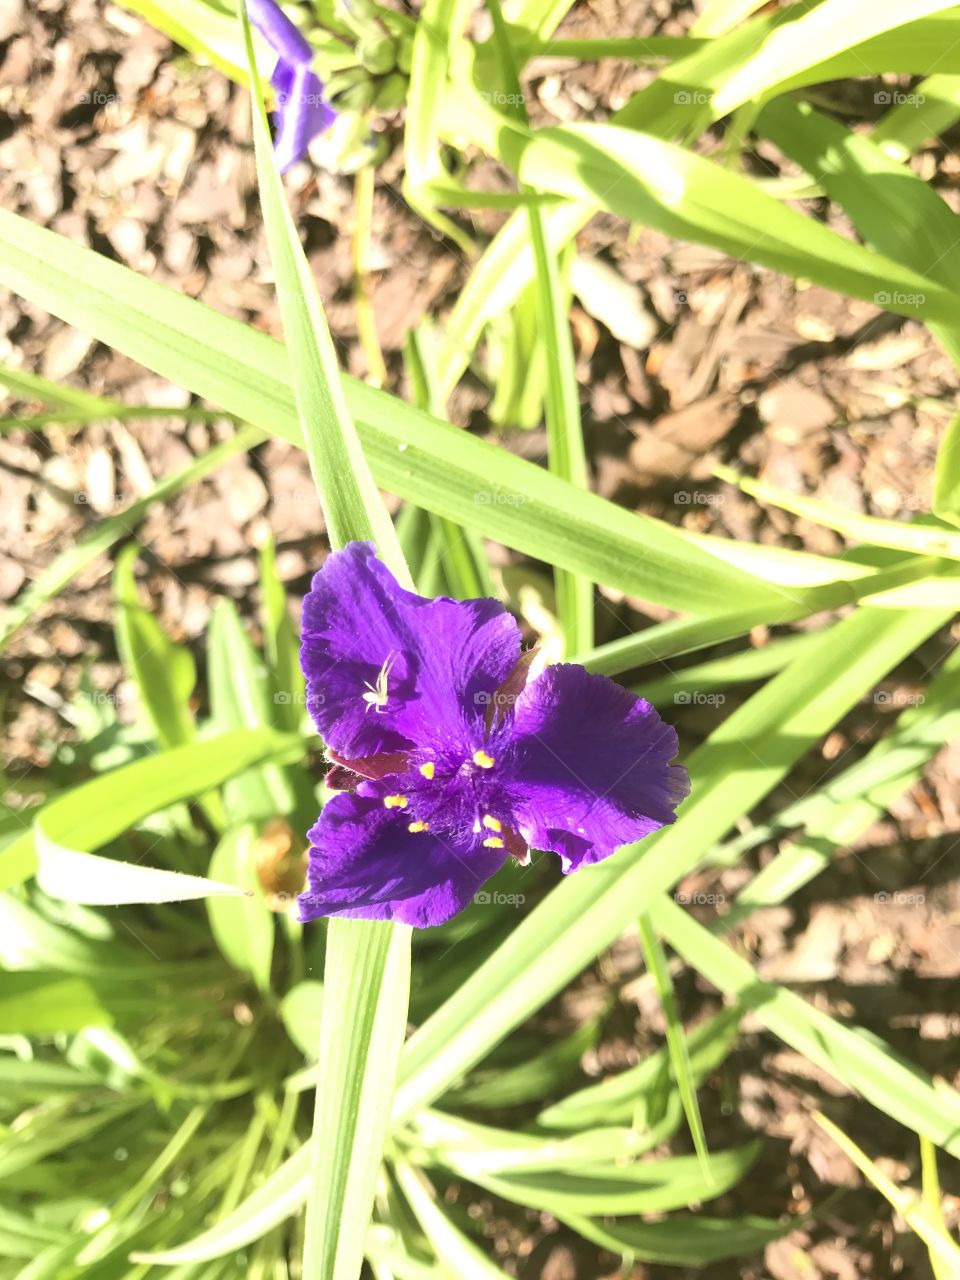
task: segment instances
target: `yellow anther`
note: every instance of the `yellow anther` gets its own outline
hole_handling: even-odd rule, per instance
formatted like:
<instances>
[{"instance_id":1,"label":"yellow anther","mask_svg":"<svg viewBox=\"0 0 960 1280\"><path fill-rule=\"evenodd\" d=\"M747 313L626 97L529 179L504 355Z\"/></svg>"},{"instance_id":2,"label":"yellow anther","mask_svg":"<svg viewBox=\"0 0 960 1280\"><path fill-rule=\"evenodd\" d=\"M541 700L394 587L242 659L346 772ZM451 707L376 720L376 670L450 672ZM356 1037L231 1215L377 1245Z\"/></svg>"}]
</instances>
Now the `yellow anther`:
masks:
<instances>
[{"instance_id":1,"label":"yellow anther","mask_svg":"<svg viewBox=\"0 0 960 1280\"><path fill-rule=\"evenodd\" d=\"M483 750L478 750L474 752L472 759L474 763L480 767L487 769L493 767L495 763L494 758L489 755Z\"/></svg>"},{"instance_id":2,"label":"yellow anther","mask_svg":"<svg viewBox=\"0 0 960 1280\"><path fill-rule=\"evenodd\" d=\"M499 833L502 829L502 824L500 820L488 814L483 817L483 826L495 832Z\"/></svg>"},{"instance_id":3,"label":"yellow anther","mask_svg":"<svg viewBox=\"0 0 960 1280\"><path fill-rule=\"evenodd\" d=\"M493 836L486 839L482 842L483 847L496 849L504 847L504 842L499 836Z\"/></svg>"},{"instance_id":4,"label":"yellow anther","mask_svg":"<svg viewBox=\"0 0 960 1280\"><path fill-rule=\"evenodd\" d=\"M417 833L429 830L429 823L425 821L414 821L408 825L408 831L412 833Z\"/></svg>"},{"instance_id":5,"label":"yellow anther","mask_svg":"<svg viewBox=\"0 0 960 1280\"><path fill-rule=\"evenodd\" d=\"M435 774L435 762L429 761L419 766L419 771L423 777L428 780L432 780Z\"/></svg>"},{"instance_id":6,"label":"yellow anther","mask_svg":"<svg viewBox=\"0 0 960 1280\"><path fill-rule=\"evenodd\" d=\"M386 808L391 808L406 809L408 802L407 797L399 794L385 796L383 802Z\"/></svg>"}]
</instances>

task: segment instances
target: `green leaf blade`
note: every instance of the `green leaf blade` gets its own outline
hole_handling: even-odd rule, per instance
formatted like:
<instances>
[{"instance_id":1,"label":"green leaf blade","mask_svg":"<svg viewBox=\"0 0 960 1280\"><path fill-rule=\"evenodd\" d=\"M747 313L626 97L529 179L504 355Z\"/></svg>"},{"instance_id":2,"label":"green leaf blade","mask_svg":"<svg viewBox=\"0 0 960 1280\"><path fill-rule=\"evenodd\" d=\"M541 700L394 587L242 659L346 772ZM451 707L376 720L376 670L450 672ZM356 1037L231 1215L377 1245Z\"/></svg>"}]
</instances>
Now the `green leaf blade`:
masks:
<instances>
[{"instance_id":1,"label":"green leaf blade","mask_svg":"<svg viewBox=\"0 0 960 1280\"><path fill-rule=\"evenodd\" d=\"M392 1101L395 1071L405 1033L409 991L411 930L403 926L354 920L333 920L327 928L319 1078L316 1093L303 1265L304 1274L331 1280L357 1280L363 1264L363 1250ZM412 584L392 522L376 488L346 401L324 311L288 208L274 161L246 9L240 8L251 86L253 128L259 191L268 245L277 276L278 294L301 429L334 550L353 541L373 540L381 557L405 587Z\"/></svg>"}]
</instances>

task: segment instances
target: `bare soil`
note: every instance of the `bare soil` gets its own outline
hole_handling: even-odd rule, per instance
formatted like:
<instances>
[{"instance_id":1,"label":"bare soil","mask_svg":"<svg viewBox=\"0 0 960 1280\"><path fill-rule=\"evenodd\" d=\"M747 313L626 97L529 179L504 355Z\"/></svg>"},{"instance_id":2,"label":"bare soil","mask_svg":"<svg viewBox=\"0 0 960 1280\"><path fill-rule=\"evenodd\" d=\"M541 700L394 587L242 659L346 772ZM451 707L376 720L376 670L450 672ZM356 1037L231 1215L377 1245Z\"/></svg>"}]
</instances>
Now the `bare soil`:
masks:
<instances>
[{"instance_id":1,"label":"bare soil","mask_svg":"<svg viewBox=\"0 0 960 1280\"><path fill-rule=\"evenodd\" d=\"M580 235L579 250L611 266L633 289L639 338L625 343L578 303L572 313L593 482L603 496L690 528L829 555L844 544L828 530L753 502L711 475L719 462L852 511L898 518L929 507L936 448L957 401L957 376L948 358L919 324L644 229L599 216ZM103 0L8 0L0 19L0 200L8 207L269 333L281 332L256 197L246 95L215 71L199 69L141 20ZM737 933L763 975L792 985L821 1007L870 1028L923 1067L956 1083L959 1026L954 985L960 970L960 891L956 883L960 748L941 751L920 782L824 874L783 907L755 914ZM928 1274L923 1250L811 1121L810 1110L821 1107L897 1177L918 1178L915 1139L757 1027L748 1026L738 1048L701 1098L709 1141L717 1148L752 1132L766 1137L761 1163L710 1212L805 1215L844 1190L817 1219L751 1261L707 1267L705 1280L830 1280ZM138 532L144 587L171 635L200 649L213 599L228 594L257 626L256 549L269 528L278 542L280 572L295 599L326 550L324 528L302 452L273 440L152 514ZM0 602L10 601L97 517L119 509L233 429L227 424L184 426L153 420L0 435ZM71 730L59 711L91 658L94 681L126 700L112 634L110 560L103 556L19 634L0 665L5 711L4 768L21 792ZM406 331L423 316L447 312L471 265L408 210L399 196L403 160L396 146L379 174L374 208L374 307L394 389L403 390L400 352ZM187 406L189 395L10 294L0 293L0 360L132 404ZM451 1195L477 1219L506 1270L524 1280L676 1277L677 1269L638 1265L629 1271L551 1220L461 1187ZM290 177L292 201L345 366L363 376L351 290L352 181L303 164ZM608 992L616 998L603 1045L583 1063L585 1079L622 1067L661 1043L662 1021L635 945L625 940L546 1016L569 1029ZM918 696L956 635L932 639L883 686L890 697L861 703L770 799L765 812L813 787L869 747L905 700ZM546 59L528 76L531 108L539 121L606 117L651 75L620 63L575 67ZM662 0L595 0L575 6L564 34L679 34L691 13ZM663 616L654 608L603 589L598 598L598 638L609 639ZM452 417L463 429L490 435L487 386L471 374L453 398ZM931 141L915 165L953 203L959 167L949 138ZM743 864L682 888L728 896L777 850L763 846ZM690 747L747 692L731 694L723 708L678 706L675 720ZM694 1022L719 1004L709 984L688 974L679 984L684 1012ZM505 432L504 446L542 460L542 434ZM943 1170L949 1211L960 1217L960 1186L952 1169ZM844 217L821 201L813 212L848 235ZM7 397L3 416L27 416L40 406ZM482 214L472 225L482 240L497 230L498 215ZM758 171L776 172L776 156L757 155Z\"/></svg>"}]
</instances>

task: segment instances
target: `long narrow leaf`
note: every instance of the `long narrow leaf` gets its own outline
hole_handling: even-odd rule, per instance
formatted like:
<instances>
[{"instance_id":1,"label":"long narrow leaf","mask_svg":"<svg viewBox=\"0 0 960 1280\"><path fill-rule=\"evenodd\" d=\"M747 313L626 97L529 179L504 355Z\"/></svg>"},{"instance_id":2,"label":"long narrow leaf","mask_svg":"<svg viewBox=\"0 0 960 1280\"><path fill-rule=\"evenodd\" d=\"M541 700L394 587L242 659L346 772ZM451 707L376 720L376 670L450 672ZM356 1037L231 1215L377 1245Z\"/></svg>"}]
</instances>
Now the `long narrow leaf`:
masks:
<instances>
[{"instance_id":1,"label":"long narrow leaf","mask_svg":"<svg viewBox=\"0 0 960 1280\"><path fill-rule=\"evenodd\" d=\"M352 540L370 538L376 542L381 556L401 578L406 572L393 527L372 478L342 389L334 347L318 292L287 205L273 158L267 121L253 53L252 36L244 9L244 29L252 87L253 125L260 198L269 248L277 277L277 292L291 366L297 410L315 483L325 515L331 544L337 548Z\"/></svg>"},{"instance_id":2,"label":"long narrow leaf","mask_svg":"<svg viewBox=\"0 0 960 1280\"><path fill-rule=\"evenodd\" d=\"M297 759L302 753L301 739L264 730L242 730L164 752L104 774L56 798L36 812L36 819L49 839L72 849L89 852L104 846L144 818L186 798L203 794L245 768L266 759ZM33 875L38 867L32 831L28 831L0 854L0 889Z\"/></svg>"},{"instance_id":3,"label":"long narrow leaf","mask_svg":"<svg viewBox=\"0 0 960 1280\"><path fill-rule=\"evenodd\" d=\"M306 1276L335 1280L357 1280L363 1264L363 1249L389 1117L396 1067L405 1032L409 991L411 931L408 927L379 922L333 921L327 931L319 1075L316 1094L303 1269ZM276 268L280 309L289 350L299 419L333 547L372 537L381 556L403 583L412 585L394 529L372 477L342 390L333 344L317 290L285 200L273 158L246 10L241 9L251 87L253 126L260 197L271 256Z\"/></svg>"},{"instance_id":4,"label":"long narrow leaf","mask_svg":"<svg viewBox=\"0 0 960 1280\"><path fill-rule=\"evenodd\" d=\"M458 1230L439 1206L430 1191L423 1175L405 1162L396 1162L397 1180L427 1237L438 1256L460 1280L507 1280L506 1273L485 1257L478 1247Z\"/></svg>"},{"instance_id":5,"label":"long narrow leaf","mask_svg":"<svg viewBox=\"0 0 960 1280\"><path fill-rule=\"evenodd\" d=\"M935 513L942 519L960 527L960 414L952 419L938 451L932 507Z\"/></svg>"},{"instance_id":6,"label":"long narrow leaf","mask_svg":"<svg viewBox=\"0 0 960 1280\"><path fill-rule=\"evenodd\" d=\"M883 1111L918 1134L923 1134L952 1154L960 1157L960 1094L948 1086L938 1087L920 1070L899 1057L877 1038L833 1019L788 990L758 978L752 966L724 942L716 938L672 900L661 895L651 907L651 918L660 932L688 963L706 973L713 984L742 1000L769 1029L794 1048Z\"/></svg>"},{"instance_id":7,"label":"long narrow leaf","mask_svg":"<svg viewBox=\"0 0 960 1280\"><path fill-rule=\"evenodd\" d=\"M537 204L530 204L527 211L535 265L535 287L538 339L545 353L547 382L545 400L549 469L556 475L584 489L588 483L588 470L580 414L579 395L571 333L567 315L569 304L562 287L558 258L549 245L542 211ZM594 623L593 583L583 576L558 570L555 575L558 613L564 636L566 654L584 651L593 645ZM526 126L529 122L506 28L498 0L487 0L494 23L494 35L508 103L513 102L517 118Z\"/></svg>"},{"instance_id":8,"label":"long narrow leaf","mask_svg":"<svg viewBox=\"0 0 960 1280\"><path fill-rule=\"evenodd\" d=\"M407 1115L436 1098L504 1036L606 947L658 894L694 868L710 846L743 813L749 810L786 772L802 753L889 669L950 616L946 611L899 615L863 609L825 634L817 651L792 664L724 722L689 759L692 790L674 825L559 885L413 1037L404 1056L396 1107L397 1116Z\"/></svg>"},{"instance_id":9,"label":"long narrow leaf","mask_svg":"<svg viewBox=\"0 0 960 1280\"><path fill-rule=\"evenodd\" d=\"M102 857L64 847L48 837L39 819L34 829L38 860L37 883L49 896L65 901L87 905L110 905L176 902L218 896L241 896L247 891L241 887L200 877Z\"/></svg>"},{"instance_id":10,"label":"long narrow leaf","mask_svg":"<svg viewBox=\"0 0 960 1280\"><path fill-rule=\"evenodd\" d=\"M726 611L732 598L747 604L784 600L784 592L727 567L665 525L623 510L595 495L578 490L523 459L436 420L391 396L344 376L347 404L359 423L362 442L378 483L403 497L517 549L648 600L707 614ZM286 352L279 344L189 298L143 278L123 266L0 209L0 282L165 376L301 447L305 439L298 425Z\"/></svg>"},{"instance_id":11,"label":"long narrow leaf","mask_svg":"<svg viewBox=\"0 0 960 1280\"><path fill-rule=\"evenodd\" d=\"M718 477L738 487L751 497L836 531L851 539L915 554L960 559L960 535L951 529L932 523L909 523L883 519L840 509L820 500L797 494L768 483L738 474L729 467L720 466L714 469Z\"/></svg>"},{"instance_id":12,"label":"long narrow leaf","mask_svg":"<svg viewBox=\"0 0 960 1280\"><path fill-rule=\"evenodd\" d=\"M132 1262L174 1265L204 1262L231 1254L257 1239L298 1211L306 1199L310 1180L310 1150L306 1145L288 1160L234 1210L213 1227L180 1246L155 1252L132 1254Z\"/></svg>"},{"instance_id":13,"label":"long narrow leaf","mask_svg":"<svg viewBox=\"0 0 960 1280\"><path fill-rule=\"evenodd\" d=\"M932 187L870 139L852 132L807 105L785 101L772 102L758 118L757 129L769 136L821 183L825 191L843 207L869 245L933 282L956 291L960 286L960 218ZM931 326L955 360L960 359L960 326L955 315Z\"/></svg>"},{"instance_id":14,"label":"long narrow leaf","mask_svg":"<svg viewBox=\"0 0 960 1280\"><path fill-rule=\"evenodd\" d=\"M640 916L639 932L647 969L653 979L665 1018L667 1043L673 1074L680 1096L695 1150L705 1173L709 1171L709 1156L687 1044L666 957L659 939L646 916Z\"/></svg>"},{"instance_id":15,"label":"long narrow leaf","mask_svg":"<svg viewBox=\"0 0 960 1280\"><path fill-rule=\"evenodd\" d=\"M196 668L191 652L169 638L157 620L140 602L133 569L140 547L134 545L124 549L117 561L113 577L116 606L116 636L118 648L127 676L135 680L142 705L163 748L186 745L194 739L196 730L189 704L196 682Z\"/></svg>"},{"instance_id":16,"label":"long narrow leaf","mask_svg":"<svg viewBox=\"0 0 960 1280\"><path fill-rule=\"evenodd\" d=\"M702 1267L712 1262L759 1252L769 1243L787 1234L799 1225L797 1219L788 1219L783 1222L751 1215L733 1219L677 1214L658 1222L623 1219L613 1222L566 1215L564 1221L586 1239L625 1258L678 1267Z\"/></svg>"},{"instance_id":17,"label":"long narrow leaf","mask_svg":"<svg viewBox=\"0 0 960 1280\"><path fill-rule=\"evenodd\" d=\"M51 896L85 904L108 904L179 901L219 894L240 894L244 890L194 876L93 856L92 851L110 842L135 822L183 798L204 793L250 763L277 754L288 754L298 740L264 731L230 734L175 749L104 774L43 807L35 818L33 833L38 883Z\"/></svg>"},{"instance_id":18,"label":"long narrow leaf","mask_svg":"<svg viewBox=\"0 0 960 1280\"><path fill-rule=\"evenodd\" d=\"M520 179L542 189L560 192L575 201L593 200L598 206L684 239L708 244L732 256L757 262L795 276L806 276L831 288L878 303L898 313L955 324L958 293L889 258L872 252L775 200L752 181L696 154L652 136L611 125L579 124L539 130L528 144L514 148Z\"/></svg>"},{"instance_id":19,"label":"long narrow leaf","mask_svg":"<svg viewBox=\"0 0 960 1280\"><path fill-rule=\"evenodd\" d=\"M780 83L836 54L840 54L872 37L903 25L906 18L916 20L952 7L952 0L913 0L908 14L900 0L824 0L815 10L773 32L750 60L722 85L715 94L713 109L719 115L727 114L743 102L760 97Z\"/></svg>"},{"instance_id":20,"label":"long narrow leaf","mask_svg":"<svg viewBox=\"0 0 960 1280\"><path fill-rule=\"evenodd\" d=\"M916 1196L913 1191L900 1189L845 1132L821 1113L815 1112L814 1119L844 1152L864 1175L881 1193L929 1249L931 1264L939 1280L940 1275L953 1276L960 1274L960 1248L953 1240L943 1221L940 1205L933 1206Z\"/></svg>"}]
</instances>

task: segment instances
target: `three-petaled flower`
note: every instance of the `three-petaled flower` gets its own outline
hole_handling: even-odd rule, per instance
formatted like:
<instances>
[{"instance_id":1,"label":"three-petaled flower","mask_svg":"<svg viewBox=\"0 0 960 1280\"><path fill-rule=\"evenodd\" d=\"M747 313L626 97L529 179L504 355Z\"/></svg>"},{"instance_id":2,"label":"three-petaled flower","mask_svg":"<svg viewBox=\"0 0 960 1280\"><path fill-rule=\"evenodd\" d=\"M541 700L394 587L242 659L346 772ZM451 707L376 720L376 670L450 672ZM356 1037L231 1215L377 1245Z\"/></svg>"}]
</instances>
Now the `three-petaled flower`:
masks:
<instances>
[{"instance_id":1,"label":"three-petaled flower","mask_svg":"<svg viewBox=\"0 0 960 1280\"><path fill-rule=\"evenodd\" d=\"M495 600L428 599L402 589L368 543L354 543L327 558L304 601L301 658L307 682L307 705L334 765L326 780L339 794L330 799L310 833L308 887L299 900L303 920L329 915L401 921L419 927L440 924L464 908L510 856L526 863L530 848L558 853L564 873L591 865L674 820L676 806L689 791L686 770L669 763L677 751L677 734L645 700L576 664L555 664L527 683L529 654L521 654L521 634L512 616Z\"/></svg>"},{"instance_id":2,"label":"three-petaled flower","mask_svg":"<svg viewBox=\"0 0 960 1280\"><path fill-rule=\"evenodd\" d=\"M270 81L276 93L277 134L275 142L275 157L281 174L306 154L309 143L315 136L326 131L336 118L337 113L325 98L323 83L312 69L313 51L308 41L273 0L246 0L250 19L279 57Z\"/></svg>"}]
</instances>

